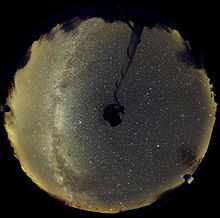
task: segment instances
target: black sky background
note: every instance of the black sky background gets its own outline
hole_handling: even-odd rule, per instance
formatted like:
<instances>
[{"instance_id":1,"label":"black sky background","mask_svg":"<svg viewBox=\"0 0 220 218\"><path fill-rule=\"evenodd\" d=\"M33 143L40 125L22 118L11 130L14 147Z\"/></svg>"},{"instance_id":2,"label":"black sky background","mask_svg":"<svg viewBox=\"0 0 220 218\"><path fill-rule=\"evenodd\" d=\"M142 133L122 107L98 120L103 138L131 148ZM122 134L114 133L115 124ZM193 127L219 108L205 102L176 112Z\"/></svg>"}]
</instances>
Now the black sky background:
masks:
<instances>
[{"instance_id":1,"label":"black sky background","mask_svg":"<svg viewBox=\"0 0 220 218\"><path fill-rule=\"evenodd\" d=\"M81 210L70 209L58 203L42 191L26 177L20 168L18 162L11 155L11 150L8 145L2 123L3 123L2 113L0 119L1 123L0 134L0 157L1 177L0 181L1 193L1 199L0 208L2 213L6 213L11 216L16 215L26 217L48 215L58 217L80 217L84 215L92 217L111 217L114 215L105 215L79 211ZM24 41L31 33L35 29L46 20L57 13L68 7L81 4L86 1L64 1L45 3L38 1L20 2L18 3L10 2L2 4L0 16L1 22L1 32L0 36L1 48L0 94L0 104L3 104L7 95L7 88L13 75L7 72L14 67L10 64L14 56L16 51L21 43L29 43ZM215 72L215 75L210 75L215 87L214 91L217 95L216 100L218 104L220 92L219 87L220 82L217 77L219 73L219 53L219 14L217 1L194 1L192 6L192 1L155 1L144 1L146 6L150 7L158 11L167 16L188 33L191 37L203 51L209 64L209 70ZM123 213L115 216L129 217L133 216L142 215L150 217L169 216L173 217L184 216L200 216L206 214L211 216L218 212L219 190L218 174L219 170L219 134L220 130L218 121L215 128L216 138L208 157L203 168L194 181L190 186L166 203L157 208L147 212L143 209L132 212ZM105 1L105 7L107 2L111 5L117 5L117 1ZM97 1L90 1L91 8L98 4ZM132 3L138 4L137 0Z\"/></svg>"}]
</instances>

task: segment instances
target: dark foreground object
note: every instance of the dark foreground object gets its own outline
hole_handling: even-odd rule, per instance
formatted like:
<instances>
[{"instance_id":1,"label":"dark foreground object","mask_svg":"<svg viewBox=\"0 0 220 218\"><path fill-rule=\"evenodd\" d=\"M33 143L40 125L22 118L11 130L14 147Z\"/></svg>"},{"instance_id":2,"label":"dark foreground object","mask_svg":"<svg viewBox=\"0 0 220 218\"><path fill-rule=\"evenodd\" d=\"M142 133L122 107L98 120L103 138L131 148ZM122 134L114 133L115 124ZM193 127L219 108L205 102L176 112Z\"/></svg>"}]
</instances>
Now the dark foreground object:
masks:
<instances>
[{"instance_id":1,"label":"dark foreground object","mask_svg":"<svg viewBox=\"0 0 220 218\"><path fill-rule=\"evenodd\" d=\"M119 125L119 124L123 122L122 121L119 115L119 111L120 112L124 113L124 108L125 107L121 106L118 108L115 107L117 106L113 104L109 104L109 106L108 104L104 110L103 118L107 121L109 122L112 127Z\"/></svg>"}]
</instances>

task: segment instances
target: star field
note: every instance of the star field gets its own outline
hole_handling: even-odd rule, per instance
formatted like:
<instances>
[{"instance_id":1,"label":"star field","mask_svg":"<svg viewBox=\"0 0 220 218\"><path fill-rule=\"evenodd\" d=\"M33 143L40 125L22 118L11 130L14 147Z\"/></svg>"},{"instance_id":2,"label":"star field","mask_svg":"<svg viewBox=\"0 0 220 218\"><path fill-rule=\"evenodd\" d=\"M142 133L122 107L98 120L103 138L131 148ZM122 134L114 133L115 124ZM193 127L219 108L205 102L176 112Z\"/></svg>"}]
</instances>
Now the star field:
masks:
<instances>
[{"instance_id":1,"label":"star field","mask_svg":"<svg viewBox=\"0 0 220 218\"><path fill-rule=\"evenodd\" d=\"M115 212L137 208L151 204L165 192L180 185L184 182L184 175L193 173L203 158L208 147L215 119L216 105L212 96L211 86L204 69L197 69L182 62L177 53L185 50L184 40L177 30L169 32L156 27L152 28L145 27L141 36L141 41L138 45L132 64L118 92L118 97L125 108L125 114L121 114L122 124L112 128L102 117L105 105L114 103L112 93L122 67L126 58L126 52L131 32L127 24L120 22L106 23L102 18L91 18L79 23L74 31L64 32L59 24L51 30L52 37L43 36L32 44L30 60L24 68L17 71L15 77L15 87L11 91L7 101L13 113L5 114L5 126L16 155L21 163L23 169L31 179L52 196L65 201L70 206L92 211Z\"/></svg>"}]
</instances>

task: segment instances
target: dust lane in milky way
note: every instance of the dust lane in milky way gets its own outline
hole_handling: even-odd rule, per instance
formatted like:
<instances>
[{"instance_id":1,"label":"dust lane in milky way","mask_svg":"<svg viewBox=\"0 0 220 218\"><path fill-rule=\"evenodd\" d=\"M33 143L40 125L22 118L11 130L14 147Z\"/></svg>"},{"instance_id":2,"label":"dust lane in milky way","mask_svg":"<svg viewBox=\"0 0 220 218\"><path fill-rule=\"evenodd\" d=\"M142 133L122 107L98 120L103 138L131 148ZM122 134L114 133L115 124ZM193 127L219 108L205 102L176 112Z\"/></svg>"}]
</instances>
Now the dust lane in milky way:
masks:
<instances>
[{"instance_id":1,"label":"dust lane in milky way","mask_svg":"<svg viewBox=\"0 0 220 218\"><path fill-rule=\"evenodd\" d=\"M177 187L184 182L183 175L193 173L205 154L208 147L215 120L216 105L208 78L204 69L197 69L193 66L189 66L180 59L178 54L185 50L185 42L177 30L166 31L156 27L152 28L145 27L131 66L124 80L118 93L118 97L125 108L125 113L121 116L123 123L113 128L102 118L104 106L113 103L112 93L122 67L126 58L126 52L131 32L127 24L120 22L106 23L102 18L90 18L79 23L74 30L65 32L60 24L53 28L49 34L43 36L32 44L30 58L25 67L16 72L14 82L15 86L10 92L7 103L11 108L11 112L5 114L5 126L16 155L28 176L44 190L57 198L65 201L70 206L92 211L115 212L137 208L151 204L162 194L169 189Z\"/></svg>"}]
</instances>

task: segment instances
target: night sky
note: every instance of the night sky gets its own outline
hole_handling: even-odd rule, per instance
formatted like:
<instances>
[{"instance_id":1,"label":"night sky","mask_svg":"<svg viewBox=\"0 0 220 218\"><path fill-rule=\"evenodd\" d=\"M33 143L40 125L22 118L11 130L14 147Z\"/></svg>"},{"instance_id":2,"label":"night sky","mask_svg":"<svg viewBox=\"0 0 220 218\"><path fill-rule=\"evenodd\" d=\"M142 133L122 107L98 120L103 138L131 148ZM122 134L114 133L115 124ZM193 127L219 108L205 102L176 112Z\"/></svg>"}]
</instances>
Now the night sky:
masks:
<instances>
[{"instance_id":1,"label":"night sky","mask_svg":"<svg viewBox=\"0 0 220 218\"><path fill-rule=\"evenodd\" d=\"M24 68L17 71L15 75L15 88L11 90L7 103L11 108L11 112L5 114L5 126L16 155L20 162L23 169L32 180L44 190L53 196L64 201L70 206L92 211L113 212L128 210L152 204L156 200L165 192L184 183L184 174L192 174L200 163L207 150L215 120L216 105L208 78L204 69L198 69L183 62L179 54L184 51L188 42L183 39L177 30L167 30L157 27L151 28L145 27L131 66L120 88L118 95L120 102L125 108L125 114L121 115L122 123L116 127L112 127L102 118L104 106L113 103L113 90L125 60L131 31L127 24L122 22L106 23L102 18L91 18L84 21L77 21L77 27L69 31L65 31L61 24L53 28L50 33L43 36L32 44L30 59Z\"/></svg>"}]
</instances>

